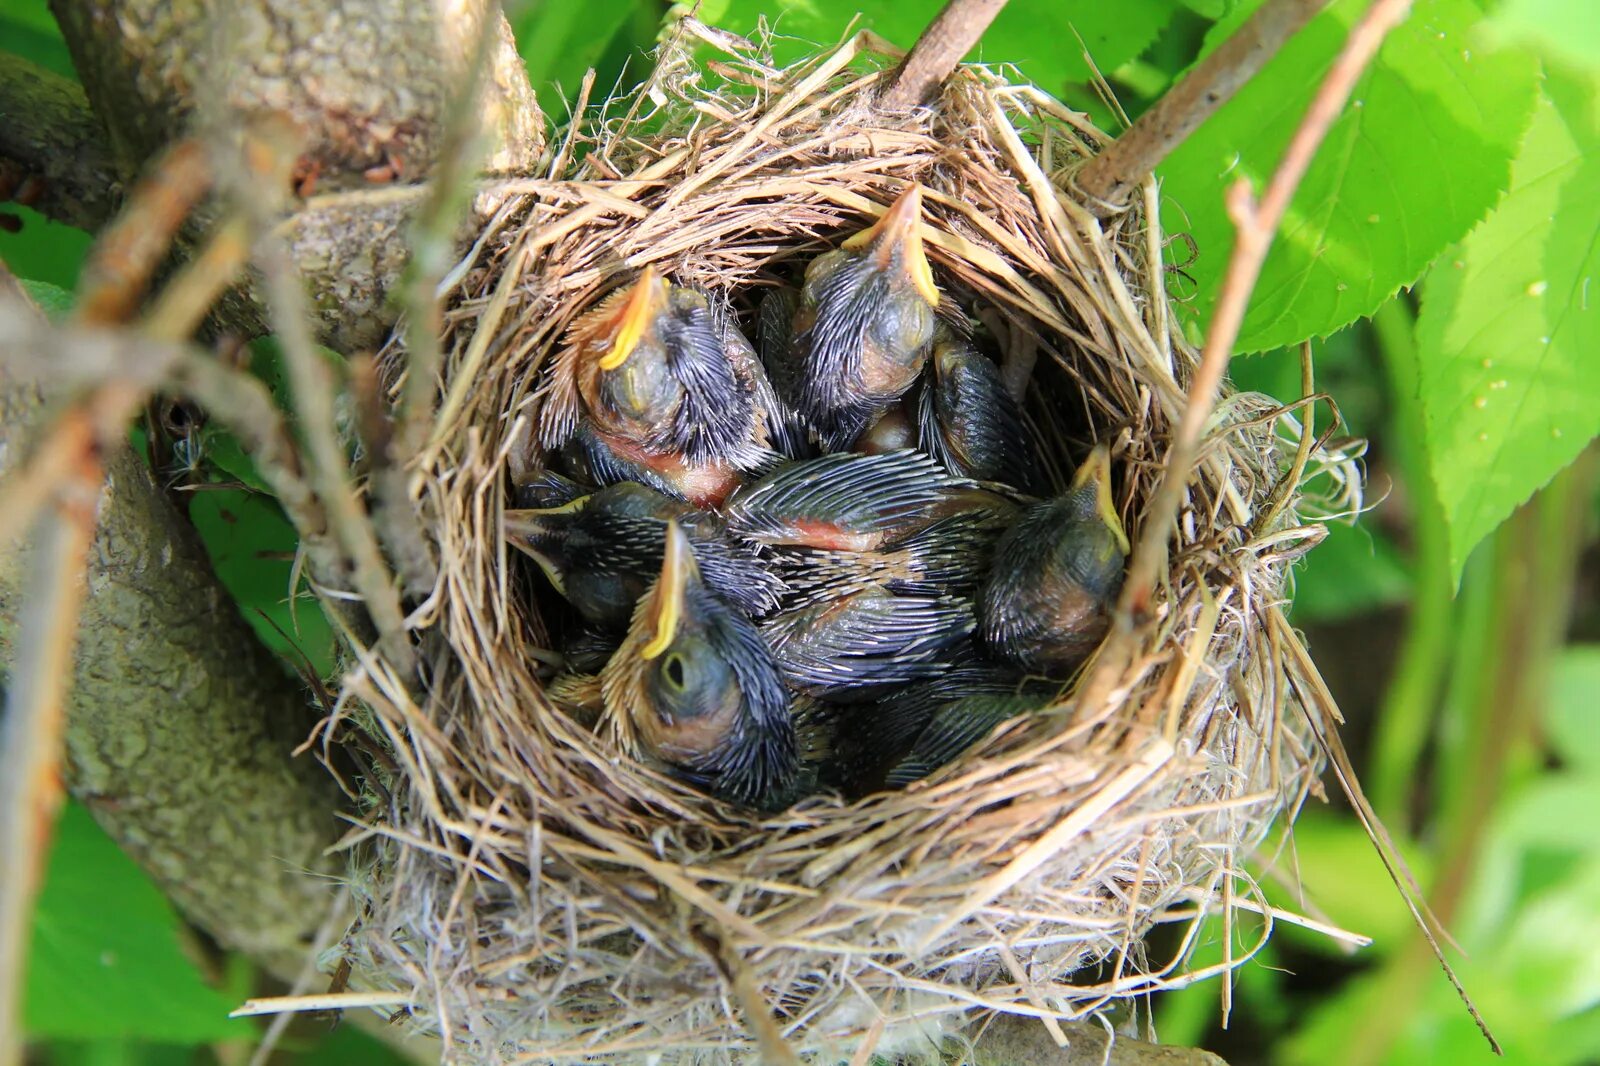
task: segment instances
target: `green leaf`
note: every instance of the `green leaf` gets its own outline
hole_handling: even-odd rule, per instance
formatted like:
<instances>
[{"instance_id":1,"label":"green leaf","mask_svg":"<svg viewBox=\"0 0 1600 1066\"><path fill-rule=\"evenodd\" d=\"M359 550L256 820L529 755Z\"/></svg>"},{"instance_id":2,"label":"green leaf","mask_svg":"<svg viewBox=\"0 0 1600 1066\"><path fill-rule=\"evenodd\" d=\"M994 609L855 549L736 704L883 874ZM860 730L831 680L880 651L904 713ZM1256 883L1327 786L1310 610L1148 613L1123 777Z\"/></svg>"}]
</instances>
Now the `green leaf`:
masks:
<instances>
[{"instance_id":1,"label":"green leaf","mask_svg":"<svg viewBox=\"0 0 1600 1066\"><path fill-rule=\"evenodd\" d=\"M185 955L178 939L179 919L161 893L100 829L82 806L69 803L62 812L34 917L23 1009L24 1029L33 1038L97 1039L134 1037L168 1043L189 1044L250 1037L254 1029L246 1022L226 1018L233 1004L205 984L193 963Z\"/></svg>"},{"instance_id":2,"label":"green leaf","mask_svg":"<svg viewBox=\"0 0 1600 1066\"><path fill-rule=\"evenodd\" d=\"M548 112L558 118L562 116L549 97L556 88L570 101L575 98L586 70L598 66L612 41L632 22L639 7L656 7L641 0L532 0L510 11L514 36L532 82ZM597 71L596 95L603 99L613 86L605 71Z\"/></svg>"},{"instance_id":3,"label":"green leaf","mask_svg":"<svg viewBox=\"0 0 1600 1066\"><path fill-rule=\"evenodd\" d=\"M27 294L52 321L60 320L70 313L74 304L74 296L71 291L48 282L26 279L19 279L20 285Z\"/></svg>"},{"instance_id":4,"label":"green leaf","mask_svg":"<svg viewBox=\"0 0 1600 1066\"><path fill-rule=\"evenodd\" d=\"M1536 93L1537 64L1521 52L1480 48L1469 31L1481 15L1472 0L1418 0L1409 19L1393 31L1335 122L1291 203L1255 292L1237 345L1240 351L1264 350L1322 336L1371 313L1400 287L1412 283L1436 256L1480 220L1507 186L1510 163ZM1259 187L1273 170L1351 26L1368 5L1366 0L1338 0L1286 44L1280 54L1160 167L1168 205L1166 229L1189 231L1200 253L1188 270L1200 286L1192 310L1209 321L1233 242L1233 228L1222 207L1225 188L1243 176ZM1207 35L1208 48L1220 43L1258 3L1247 4Z\"/></svg>"},{"instance_id":5,"label":"green leaf","mask_svg":"<svg viewBox=\"0 0 1600 1066\"><path fill-rule=\"evenodd\" d=\"M190 517L207 548L218 577L263 642L299 669L307 659L320 677L331 672L334 650L332 630L313 597L303 593L290 609L289 592L293 557L298 543L296 534L274 499L238 489L205 489L194 493L189 504Z\"/></svg>"},{"instance_id":6,"label":"green leaf","mask_svg":"<svg viewBox=\"0 0 1600 1066\"><path fill-rule=\"evenodd\" d=\"M1298 622L1329 622L1345 619L1404 602L1411 591L1411 578L1400 552L1389 538L1365 522L1350 525L1339 523L1329 525L1327 538L1308 554L1295 575L1293 618Z\"/></svg>"},{"instance_id":7,"label":"green leaf","mask_svg":"<svg viewBox=\"0 0 1600 1066\"><path fill-rule=\"evenodd\" d=\"M1552 75L1550 89L1567 100L1563 107L1542 100L1514 168L1511 189L1494 212L1429 277L1418 322L1419 374L1427 449L1439 498L1448 522L1452 569L1458 575L1471 549L1581 451L1600 426L1600 289L1593 285L1600 262L1600 137L1589 98Z\"/></svg>"},{"instance_id":8,"label":"green leaf","mask_svg":"<svg viewBox=\"0 0 1600 1066\"><path fill-rule=\"evenodd\" d=\"M1067 83L1087 80L1091 71L1082 54L1085 48L1099 69L1107 74L1142 52L1177 12L1173 0L1120 0L1115 4L1096 0L1012 0L1001 11L968 60L1015 64L1023 74L1051 92L1060 92ZM776 62L792 62L841 39L859 11L863 14L854 27L870 29L903 48L909 48L942 7L942 0L929 0L873 5L865 12L859 0L729 0L725 4L705 3L699 17L736 33L753 35L763 15L777 36L771 41Z\"/></svg>"},{"instance_id":9,"label":"green leaf","mask_svg":"<svg viewBox=\"0 0 1600 1066\"><path fill-rule=\"evenodd\" d=\"M1600 777L1600 715L1596 711L1595 701L1600 691L1600 644L1571 645L1563 650L1552 665L1544 727L1553 752L1566 764Z\"/></svg>"},{"instance_id":10,"label":"green leaf","mask_svg":"<svg viewBox=\"0 0 1600 1066\"><path fill-rule=\"evenodd\" d=\"M1593 69L1600 66L1600 20L1596 20L1593 0L1506 0L1494 14L1487 27L1490 37L1517 42L1526 42L1557 58Z\"/></svg>"}]
</instances>

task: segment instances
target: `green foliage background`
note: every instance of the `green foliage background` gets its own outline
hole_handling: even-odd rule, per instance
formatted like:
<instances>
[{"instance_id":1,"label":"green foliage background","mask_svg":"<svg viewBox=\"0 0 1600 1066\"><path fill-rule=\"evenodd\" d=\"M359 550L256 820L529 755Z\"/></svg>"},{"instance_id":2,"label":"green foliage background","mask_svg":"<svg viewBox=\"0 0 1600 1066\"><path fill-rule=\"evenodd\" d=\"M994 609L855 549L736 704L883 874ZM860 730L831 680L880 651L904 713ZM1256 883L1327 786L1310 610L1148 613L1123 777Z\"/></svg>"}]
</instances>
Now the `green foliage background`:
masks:
<instances>
[{"instance_id":1,"label":"green foliage background","mask_svg":"<svg viewBox=\"0 0 1600 1066\"><path fill-rule=\"evenodd\" d=\"M1337 399L1350 432L1369 438L1372 511L1335 528L1298 571L1294 614L1345 710L1366 787L1465 952L1451 959L1514 1063L1600 1062L1600 681L1594 439L1600 422L1600 116L1600 25L1589 0L1417 0L1410 20L1390 37L1329 136L1290 210L1246 319L1235 382L1289 400L1300 395L1299 363L1284 350L1313 339L1319 387ZM1308 809L1277 858L1280 905L1374 937L1373 946L1351 956L1328 938L1279 921L1274 938L1238 974L1226 1030L1216 980L1157 997L1151 1007L1162 1040L1215 1047L1236 1063L1491 1062L1483 1040L1434 965L1355 818L1338 801ZM39 1063L241 1062L261 1028L224 1014L258 984L249 964L205 944L80 808L66 810L35 917L25 1020ZM1012 0L971 58L1010 66L1115 130L1119 123L1092 89L1086 51L1134 116L1257 6L1255 0ZM1161 168L1166 229L1191 235L1197 251L1178 286L1190 330L1204 332L1233 237L1221 197L1230 182L1267 176L1364 1L1337 0ZM315 609L291 610L292 531L230 438L202 432L163 468L191 485L190 509L227 586L266 640L302 673L330 668L330 633ZM661 0L522 0L507 7L544 107L558 120L591 65L601 92L638 83L663 20L679 13ZM908 46L939 5L929 0L703 0L700 18L742 34L769 30L780 63L863 26ZM67 299L89 238L22 211L23 231L0 234L0 258L40 294ZM43 0L0 0L0 47L67 75L72 67ZM381 1064L393 1055L352 1029L294 1028L277 1061ZM276 364L270 342L256 346L253 367L271 384ZM1198 965L1224 957L1218 928L1199 946ZM1232 953L1245 952L1260 931L1238 928Z\"/></svg>"}]
</instances>

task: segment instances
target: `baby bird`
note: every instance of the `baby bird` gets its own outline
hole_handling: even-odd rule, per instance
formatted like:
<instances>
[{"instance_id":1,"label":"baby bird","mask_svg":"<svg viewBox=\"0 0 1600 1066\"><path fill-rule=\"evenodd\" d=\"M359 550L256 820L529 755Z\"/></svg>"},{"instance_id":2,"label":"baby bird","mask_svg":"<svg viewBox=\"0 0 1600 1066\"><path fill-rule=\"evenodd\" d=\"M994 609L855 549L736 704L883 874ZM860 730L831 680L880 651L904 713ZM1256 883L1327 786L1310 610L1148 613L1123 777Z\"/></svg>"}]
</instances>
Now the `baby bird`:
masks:
<instances>
[{"instance_id":1,"label":"baby bird","mask_svg":"<svg viewBox=\"0 0 1600 1066\"><path fill-rule=\"evenodd\" d=\"M535 559L555 587L589 623L614 631L627 627L635 606L661 568L664 529L675 520L695 547L706 584L738 609L759 617L775 610L783 587L781 579L768 571L751 549L734 540L719 519L637 483L621 482L552 508L506 511L503 525L508 541Z\"/></svg>"},{"instance_id":2,"label":"baby bird","mask_svg":"<svg viewBox=\"0 0 1600 1066\"><path fill-rule=\"evenodd\" d=\"M835 454L789 465L741 489L728 503L726 515L730 528L741 537L761 545L773 570L783 576L787 588L786 605L796 607L876 583L900 593L971 595L987 569L993 543L1019 512L1016 504L996 492L946 473L929 457L907 450L875 455Z\"/></svg>"},{"instance_id":3,"label":"baby bird","mask_svg":"<svg viewBox=\"0 0 1600 1066\"><path fill-rule=\"evenodd\" d=\"M761 629L788 684L797 691L818 698L840 700L860 699L919 679L939 676L947 669L949 660L962 654L976 625L971 601L941 594L897 594L880 584L869 583L780 612L762 623Z\"/></svg>"},{"instance_id":4,"label":"baby bird","mask_svg":"<svg viewBox=\"0 0 1600 1066\"><path fill-rule=\"evenodd\" d=\"M788 696L768 648L752 623L713 594L703 579L690 538L676 520L667 522L660 576L640 600L623 643L601 673L605 728L621 749L634 757L653 757L720 798L747 806L766 807L788 798L799 766L799 748Z\"/></svg>"},{"instance_id":5,"label":"baby bird","mask_svg":"<svg viewBox=\"0 0 1600 1066\"><path fill-rule=\"evenodd\" d=\"M1101 642L1109 623L1108 609L1120 589L1130 543L1111 499L1109 449L1100 444L1080 468L1067 495L1027 507L1014 527L998 540L989 577L980 590L978 605L982 638L991 654L1031 672L1059 678L1070 674Z\"/></svg>"},{"instance_id":6,"label":"baby bird","mask_svg":"<svg viewBox=\"0 0 1600 1066\"><path fill-rule=\"evenodd\" d=\"M928 371L917 397L918 445L954 475L985 481L1002 481L1027 491L1033 485L1036 461L1023 421L1021 407L1005 387L997 366L965 337L941 322L936 328Z\"/></svg>"},{"instance_id":7,"label":"baby bird","mask_svg":"<svg viewBox=\"0 0 1600 1066\"><path fill-rule=\"evenodd\" d=\"M941 702L907 751L886 774L883 786L890 789L902 788L952 761L991 732L1001 722L1038 709L1048 701L1038 694L970 694Z\"/></svg>"},{"instance_id":8,"label":"baby bird","mask_svg":"<svg viewBox=\"0 0 1600 1066\"><path fill-rule=\"evenodd\" d=\"M871 708L859 708L861 713L840 715L834 742L834 763L847 795L855 796L885 788L891 772L898 770L901 784L910 779L914 768L923 765L925 774L987 733L994 723L975 709L989 704L977 701L996 701L1025 696L1042 701L1055 692L1060 686L1029 681L1014 667L970 658L953 662L937 676L911 684L887 696ZM975 711L969 715L946 707L958 703ZM940 757L951 744L957 747L948 757ZM940 722L929 734L931 722ZM965 731L976 731L969 739Z\"/></svg>"},{"instance_id":9,"label":"baby bird","mask_svg":"<svg viewBox=\"0 0 1600 1066\"><path fill-rule=\"evenodd\" d=\"M799 303L794 315L792 358L801 364L798 374L773 374L775 380L791 379L789 399L816 432L825 452L848 448L881 412L911 388L925 364L940 295L922 245L922 187L913 183L875 224L808 264Z\"/></svg>"},{"instance_id":10,"label":"baby bird","mask_svg":"<svg viewBox=\"0 0 1600 1066\"><path fill-rule=\"evenodd\" d=\"M575 323L542 394L546 397L541 444L550 449L572 440L581 473L602 483L638 479L703 506L715 506L740 481L740 472L768 465L776 456L763 445L754 374L761 369L747 341L737 338L738 353L730 352L730 324L717 318L704 292L667 281L648 265L634 285L613 293Z\"/></svg>"}]
</instances>

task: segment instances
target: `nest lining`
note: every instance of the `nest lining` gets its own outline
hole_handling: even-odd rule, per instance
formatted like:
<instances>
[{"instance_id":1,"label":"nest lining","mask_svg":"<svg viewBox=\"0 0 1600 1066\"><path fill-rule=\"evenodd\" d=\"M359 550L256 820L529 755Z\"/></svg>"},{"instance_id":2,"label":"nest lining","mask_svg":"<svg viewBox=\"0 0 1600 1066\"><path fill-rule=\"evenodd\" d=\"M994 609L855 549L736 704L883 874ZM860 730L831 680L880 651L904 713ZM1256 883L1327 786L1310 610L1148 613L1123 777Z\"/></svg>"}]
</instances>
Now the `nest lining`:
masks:
<instances>
[{"instance_id":1,"label":"nest lining","mask_svg":"<svg viewBox=\"0 0 1600 1066\"><path fill-rule=\"evenodd\" d=\"M525 571L508 558L499 524L511 475L533 465L541 372L574 318L649 262L747 314L762 286L793 281L807 260L880 213L907 181L924 185L928 251L938 274L1004 332L1009 374L1027 378L1029 422L1058 486L1094 440L1112 443L1120 511L1135 540L1196 356L1171 322L1158 229L1141 205L1099 222L1067 193L1070 172L1105 139L1080 113L983 68L962 68L932 110L885 118L869 102L895 53L867 34L784 72L746 51L731 52L720 89L700 86L672 48L627 115L563 143L547 177L499 182L500 207L455 276L440 415L419 472L422 514L443 562L438 588L413 617L430 670L424 698L371 655L347 682L342 706L392 750L396 769L372 811L353 882L366 907L344 948L367 985L412 992L416 1025L443 1034L455 1058L486 1061L729 1059L783 1042L797 1051L923 1049L985 1010L1067 1019L1177 980L1203 915L1268 905L1242 867L1277 815L1302 803L1321 766L1283 626L1274 622L1291 560L1321 536L1301 515L1350 508L1359 486L1349 454L1317 446L1304 476L1322 487L1317 500L1282 482L1297 425L1290 412L1259 395L1225 398L1186 503L1166 577L1131 663L1094 707L1075 697L1004 727L920 785L847 803L820 796L771 817L726 805L618 754L550 704L542 686L557 638ZM1146 960L1139 940L1158 921L1191 923L1176 959ZM1252 529L1283 491L1293 490L1269 529Z\"/></svg>"}]
</instances>

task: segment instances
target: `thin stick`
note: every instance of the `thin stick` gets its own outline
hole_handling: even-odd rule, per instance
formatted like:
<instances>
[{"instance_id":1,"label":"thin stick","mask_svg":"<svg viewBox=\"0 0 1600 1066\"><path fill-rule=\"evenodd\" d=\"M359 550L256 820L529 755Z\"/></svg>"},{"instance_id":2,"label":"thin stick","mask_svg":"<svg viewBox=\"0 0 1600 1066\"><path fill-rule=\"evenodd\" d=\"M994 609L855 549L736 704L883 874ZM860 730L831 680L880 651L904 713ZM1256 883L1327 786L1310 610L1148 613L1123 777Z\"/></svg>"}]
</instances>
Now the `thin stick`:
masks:
<instances>
[{"instance_id":1,"label":"thin stick","mask_svg":"<svg viewBox=\"0 0 1600 1066\"><path fill-rule=\"evenodd\" d=\"M1075 182L1089 203L1110 210L1120 209L1148 174L1255 75L1306 22L1325 6L1328 0L1269 0L1149 109L1133 125L1080 171Z\"/></svg>"},{"instance_id":2,"label":"thin stick","mask_svg":"<svg viewBox=\"0 0 1600 1066\"><path fill-rule=\"evenodd\" d=\"M1202 431L1213 410L1247 306L1280 221L1315 152L1387 33L1407 16L1412 0L1374 0L1346 41L1289 144L1259 203L1253 198L1247 179L1240 179L1227 190L1226 203L1238 235L1202 355L1189 390L1189 398L1167 456L1166 470L1147 513L1119 606L1119 631L1131 633L1132 619L1147 610L1166 543L1173 530L1199 446Z\"/></svg>"},{"instance_id":3,"label":"thin stick","mask_svg":"<svg viewBox=\"0 0 1600 1066\"><path fill-rule=\"evenodd\" d=\"M408 992L359 992L332 993L248 999L239 1007L229 1013L228 1017L233 1018L271 1014L355 1009L360 1008L384 1008L403 1007L412 1004L414 998Z\"/></svg>"},{"instance_id":4,"label":"thin stick","mask_svg":"<svg viewBox=\"0 0 1600 1066\"><path fill-rule=\"evenodd\" d=\"M58 494L58 510L51 520L41 523L35 587L17 629L16 659L10 677L0 759L0 867L9 872L0 881L0 1064L20 1061L20 1015L24 955L33 900L42 875L47 845L63 795L59 765L64 725L64 706L79 613L86 591L87 556L94 533L96 497L102 478L93 423L82 411L73 410L66 417L66 433L77 445L71 480Z\"/></svg>"},{"instance_id":5,"label":"thin stick","mask_svg":"<svg viewBox=\"0 0 1600 1066\"><path fill-rule=\"evenodd\" d=\"M1006 0L950 0L925 30L894 72L890 82L877 102L885 110L906 110L932 102L944 82L979 40L1005 4Z\"/></svg>"},{"instance_id":6,"label":"thin stick","mask_svg":"<svg viewBox=\"0 0 1600 1066\"><path fill-rule=\"evenodd\" d=\"M1308 464L1314 439L1314 417L1316 402L1314 391L1314 370L1311 341L1302 342L1300 353L1302 386L1301 396L1305 401L1300 438L1292 465L1274 492L1268 510L1254 523L1257 536L1271 532L1273 524L1285 509Z\"/></svg>"}]
</instances>

